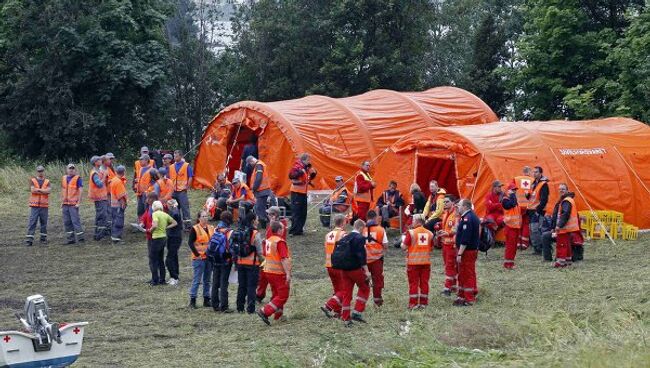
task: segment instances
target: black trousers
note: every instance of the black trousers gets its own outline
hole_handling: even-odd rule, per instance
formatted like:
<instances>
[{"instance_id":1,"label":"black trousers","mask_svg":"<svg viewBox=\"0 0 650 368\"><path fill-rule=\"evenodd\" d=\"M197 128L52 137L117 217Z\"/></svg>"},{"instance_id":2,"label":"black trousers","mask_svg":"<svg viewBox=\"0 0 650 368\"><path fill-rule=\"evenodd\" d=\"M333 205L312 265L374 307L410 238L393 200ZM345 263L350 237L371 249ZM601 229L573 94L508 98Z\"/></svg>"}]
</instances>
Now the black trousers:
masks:
<instances>
[{"instance_id":1,"label":"black trousers","mask_svg":"<svg viewBox=\"0 0 650 368\"><path fill-rule=\"evenodd\" d=\"M166 266L170 274L170 278L178 280L179 278L179 269L178 252L182 242L182 237L167 237L167 255L165 261Z\"/></svg>"},{"instance_id":2,"label":"black trousers","mask_svg":"<svg viewBox=\"0 0 650 368\"><path fill-rule=\"evenodd\" d=\"M238 277L237 306L237 310L241 312L245 309L250 314L255 313L256 291L259 279L259 266L241 266L237 265Z\"/></svg>"},{"instance_id":3,"label":"black trousers","mask_svg":"<svg viewBox=\"0 0 650 368\"><path fill-rule=\"evenodd\" d=\"M556 240L552 238L552 232L550 231L546 231L542 233L542 253L544 261L550 262L553 261L553 244Z\"/></svg>"},{"instance_id":4,"label":"black trousers","mask_svg":"<svg viewBox=\"0 0 650 368\"><path fill-rule=\"evenodd\" d=\"M307 213L307 194L291 192L291 199L292 221L289 231L290 234L298 235L303 233L303 229L306 221Z\"/></svg>"},{"instance_id":5,"label":"black trousers","mask_svg":"<svg viewBox=\"0 0 650 368\"><path fill-rule=\"evenodd\" d=\"M164 251L166 243L167 237L155 239L151 240L149 248L149 265L152 276L152 282L155 284L160 283L164 283L166 271L164 261Z\"/></svg>"},{"instance_id":6,"label":"black trousers","mask_svg":"<svg viewBox=\"0 0 650 368\"><path fill-rule=\"evenodd\" d=\"M211 302L213 309L222 311L228 309L228 280L232 265L229 263L225 264L213 264L211 296Z\"/></svg>"}]
</instances>

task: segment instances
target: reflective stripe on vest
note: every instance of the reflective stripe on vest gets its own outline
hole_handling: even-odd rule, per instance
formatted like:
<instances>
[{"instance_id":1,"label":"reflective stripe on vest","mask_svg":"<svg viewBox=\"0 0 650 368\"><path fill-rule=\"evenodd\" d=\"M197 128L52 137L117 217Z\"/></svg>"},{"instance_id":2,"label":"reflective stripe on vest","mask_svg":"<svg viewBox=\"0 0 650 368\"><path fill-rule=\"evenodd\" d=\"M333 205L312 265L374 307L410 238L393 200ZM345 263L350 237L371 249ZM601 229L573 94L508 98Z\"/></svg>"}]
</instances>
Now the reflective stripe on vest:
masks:
<instances>
[{"instance_id":1,"label":"reflective stripe on vest","mask_svg":"<svg viewBox=\"0 0 650 368\"><path fill-rule=\"evenodd\" d=\"M537 186L531 191L531 195L528 204L528 209L532 210L536 210L540 203L539 193L541 188L545 185L547 185L547 181L542 181L544 182L539 182Z\"/></svg>"},{"instance_id":2,"label":"reflective stripe on vest","mask_svg":"<svg viewBox=\"0 0 650 368\"><path fill-rule=\"evenodd\" d=\"M516 192L517 201L519 206L524 209L527 208L531 200L525 197L532 192L532 184L534 180L532 177L526 176L518 176L514 178L514 180L516 185L518 189Z\"/></svg>"},{"instance_id":3,"label":"reflective stripe on vest","mask_svg":"<svg viewBox=\"0 0 650 368\"><path fill-rule=\"evenodd\" d=\"M238 265L249 266L258 266L261 264L260 255L257 254L257 252L252 253L246 257L242 257L238 258L237 263ZM251 235L250 244L253 245L255 244L255 239L258 233L258 231L257 230L253 230Z\"/></svg>"},{"instance_id":4,"label":"reflective stripe on vest","mask_svg":"<svg viewBox=\"0 0 650 368\"><path fill-rule=\"evenodd\" d=\"M169 168L169 177L173 183L174 191L183 191L188 189L188 185L189 181L188 172L189 163L184 162L179 171L176 173L176 163L172 163Z\"/></svg>"},{"instance_id":5,"label":"reflective stripe on vest","mask_svg":"<svg viewBox=\"0 0 650 368\"><path fill-rule=\"evenodd\" d=\"M522 222L521 209L518 205L511 209L504 209L504 221L505 225L511 228L520 229L522 226Z\"/></svg>"},{"instance_id":6,"label":"reflective stripe on vest","mask_svg":"<svg viewBox=\"0 0 650 368\"><path fill-rule=\"evenodd\" d=\"M214 226L208 224L208 230L207 232L202 228L200 224L193 225L196 235L196 239L194 245L199 255L197 258L191 251L191 259L194 260L199 259L203 260L207 258L206 252L210 239L214 233Z\"/></svg>"},{"instance_id":7,"label":"reflective stripe on vest","mask_svg":"<svg viewBox=\"0 0 650 368\"><path fill-rule=\"evenodd\" d=\"M339 228L336 228L330 232L326 235L324 244L325 250L325 267L330 268L332 267L331 260L331 256L335 248L336 242L340 240L346 234L345 231Z\"/></svg>"},{"instance_id":8,"label":"reflective stripe on vest","mask_svg":"<svg viewBox=\"0 0 650 368\"><path fill-rule=\"evenodd\" d=\"M579 222L576 205L574 199L570 197L567 197L562 200L571 203L571 212L568 220L564 227L557 231L558 234L580 231ZM561 215L561 204L557 216L556 223L560 223L559 222Z\"/></svg>"},{"instance_id":9,"label":"reflective stripe on vest","mask_svg":"<svg viewBox=\"0 0 650 368\"><path fill-rule=\"evenodd\" d=\"M433 235L430 231L421 226L409 231L411 242L407 250L407 265L427 265L431 264L430 258L431 246Z\"/></svg>"},{"instance_id":10,"label":"reflective stripe on vest","mask_svg":"<svg viewBox=\"0 0 650 368\"><path fill-rule=\"evenodd\" d=\"M62 178L62 191L61 195L62 199L62 204L65 205L73 205L73 206L78 204L80 199L80 189L77 185L79 177L78 174L72 177L69 183L67 181L67 177L65 174Z\"/></svg>"},{"instance_id":11,"label":"reflective stripe on vest","mask_svg":"<svg viewBox=\"0 0 650 368\"><path fill-rule=\"evenodd\" d=\"M93 176L96 175L99 177L99 180L105 183L105 178L103 173L99 172L94 169L90 170L89 191L88 196L91 201L98 201L107 200L108 196L107 186L105 185L101 188L96 185L93 179Z\"/></svg>"},{"instance_id":12,"label":"reflective stripe on vest","mask_svg":"<svg viewBox=\"0 0 650 368\"><path fill-rule=\"evenodd\" d=\"M266 164L260 160L258 160L252 173L252 175L250 179L250 186L253 187L255 181L257 176L257 166L260 165L262 166L262 180L259 187L257 188L257 192L260 192L270 188L270 181L268 176L268 172Z\"/></svg>"},{"instance_id":13,"label":"reflective stripe on vest","mask_svg":"<svg viewBox=\"0 0 650 368\"><path fill-rule=\"evenodd\" d=\"M451 212L445 211L442 224L443 228L443 232L444 231L451 235L442 237L442 241L443 245L448 245L455 246L455 234L453 234L457 227L457 223L456 212L452 208Z\"/></svg>"},{"instance_id":14,"label":"reflective stripe on vest","mask_svg":"<svg viewBox=\"0 0 650 368\"><path fill-rule=\"evenodd\" d=\"M49 207L49 194L37 193L31 192L29 200L29 207L41 207L45 208ZM39 186L37 178L32 178L32 186L36 189L46 189L50 184L49 179L44 179L42 186Z\"/></svg>"},{"instance_id":15,"label":"reflective stripe on vest","mask_svg":"<svg viewBox=\"0 0 650 368\"><path fill-rule=\"evenodd\" d=\"M358 192L356 177L355 179L354 190L353 192L355 196L355 201L368 203L372 202L372 189L362 193ZM369 174L362 171L358 172L363 178L366 181L372 182L372 178Z\"/></svg>"},{"instance_id":16,"label":"reflective stripe on vest","mask_svg":"<svg viewBox=\"0 0 650 368\"><path fill-rule=\"evenodd\" d=\"M159 200L161 201L165 201L162 203L166 205L166 201L172 199L173 187L172 181L169 179L162 177L164 178L160 178L157 182L159 186L160 191L159 196Z\"/></svg>"},{"instance_id":17,"label":"reflective stripe on vest","mask_svg":"<svg viewBox=\"0 0 650 368\"><path fill-rule=\"evenodd\" d=\"M109 183L111 198L111 204L110 202L111 207L120 207L120 199L125 198L125 202L127 196L126 192L125 183L126 179L117 176L112 179Z\"/></svg>"},{"instance_id":18,"label":"reflective stripe on vest","mask_svg":"<svg viewBox=\"0 0 650 368\"><path fill-rule=\"evenodd\" d=\"M284 268L282 264L281 258L277 250L277 245L279 241L283 240L275 234L266 240L265 245L265 257L264 272L274 274L285 274ZM290 258L290 251L289 253L289 260Z\"/></svg>"},{"instance_id":19,"label":"reflective stripe on vest","mask_svg":"<svg viewBox=\"0 0 650 368\"><path fill-rule=\"evenodd\" d=\"M364 232L364 236L369 237L377 241L367 241L366 245L366 249L367 263L371 263L376 261L382 258L384 254L383 240L385 235L385 230L381 226L377 225L372 225Z\"/></svg>"}]
</instances>

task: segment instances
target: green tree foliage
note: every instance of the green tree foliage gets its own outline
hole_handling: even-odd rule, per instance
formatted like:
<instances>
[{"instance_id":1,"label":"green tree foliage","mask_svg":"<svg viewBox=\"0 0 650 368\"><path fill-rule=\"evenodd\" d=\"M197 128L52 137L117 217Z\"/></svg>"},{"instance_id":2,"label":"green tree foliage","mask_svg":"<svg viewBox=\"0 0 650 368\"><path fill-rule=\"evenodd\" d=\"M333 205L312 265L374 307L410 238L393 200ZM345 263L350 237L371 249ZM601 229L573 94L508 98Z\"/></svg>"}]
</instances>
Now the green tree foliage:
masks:
<instances>
[{"instance_id":1,"label":"green tree foliage","mask_svg":"<svg viewBox=\"0 0 650 368\"><path fill-rule=\"evenodd\" d=\"M17 152L30 156L61 157L78 157L91 151L101 152L111 148L132 146L152 131L145 127L157 118L164 102L160 92L165 77L166 55L161 31L165 16L165 4L155 0L134 2L113 0L99 1L52 0L48 1L8 0L4 2L0 11L0 87L0 124L5 131Z\"/></svg>"}]
</instances>

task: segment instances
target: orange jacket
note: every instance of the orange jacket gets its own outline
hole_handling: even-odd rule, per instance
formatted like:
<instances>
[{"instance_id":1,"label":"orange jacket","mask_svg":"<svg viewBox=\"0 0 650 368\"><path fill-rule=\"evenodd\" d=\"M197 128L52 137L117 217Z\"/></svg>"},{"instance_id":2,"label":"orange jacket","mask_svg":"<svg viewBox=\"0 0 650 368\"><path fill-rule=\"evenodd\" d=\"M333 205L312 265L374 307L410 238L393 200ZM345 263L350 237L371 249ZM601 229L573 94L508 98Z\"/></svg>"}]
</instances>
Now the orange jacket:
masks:
<instances>
[{"instance_id":1,"label":"orange jacket","mask_svg":"<svg viewBox=\"0 0 650 368\"><path fill-rule=\"evenodd\" d=\"M73 176L68 184L66 174L62 178L62 189L61 196L63 205L69 205L74 206L80 203L81 188L77 186L79 176L77 175Z\"/></svg>"}]
</instances>

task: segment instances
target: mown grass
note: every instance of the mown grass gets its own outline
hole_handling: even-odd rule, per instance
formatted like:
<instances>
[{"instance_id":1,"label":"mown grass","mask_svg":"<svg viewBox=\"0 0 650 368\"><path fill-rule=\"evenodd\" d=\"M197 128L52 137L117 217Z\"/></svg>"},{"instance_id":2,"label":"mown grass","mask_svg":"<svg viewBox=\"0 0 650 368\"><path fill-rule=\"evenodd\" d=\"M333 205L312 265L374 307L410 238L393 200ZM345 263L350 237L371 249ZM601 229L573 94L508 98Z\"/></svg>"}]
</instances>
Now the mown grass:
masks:
<instances>
[{"instance_id":1,"label":"mown grass","mask_svg":"<svg viewBox=\"0 0 650 368\"><path fill-rule=\"evenodd\" d=\"M345 330L339 321L327 320L318 309L332 291L322 264L322 239L325 233L312 214L305 237L288 240L294 255L295 274L290 299L286 307L287 321L267 328L256 316L216 314L209 309L187 310L187 288L191 273L188 248L181 249L181 287L150 288L143 283L148 279L146 245L141 234L128 233L126 246L92 242L80 247L62 246L62 229L57 195L51 208L50 247L22 247L27 217L27 173L15 166L0 173L11 173L9 191L0 192L0 286L0 327L11 328L17 326L12 312L20 310L26 295L41 293L47 297L53 309L53 318L62 321L90 321L79 367L147 367L151 366L196 367L211 366L328 367L371 366L394 367L650 367L650 350L648 346L650 314L650 270L646 259L650 240L647 236L635 242L621 242L615 247L603 241L587 243L586 261L568 270L555 270L527 252L518 255L518 270L506 273L500 266L503 249L491 251L488 258L481 256L478 266L480 296L476 306L462 309L451 307L451 300L437 295L443 278L440 254L436 251L433 263L431 304L427 310L411 313L406 311L407 295L403 255L392 248L386 257L386 304L380 309L370 306L366 314L369 324ZM81 210L87 230L91 231L92 207L85 203ZM192 192L193 210L198 208L206 193ZM234 307L235 287L231 286L231 303ZM130 218L136 217L131 205Z\"/></svg>"}]
</instances>

